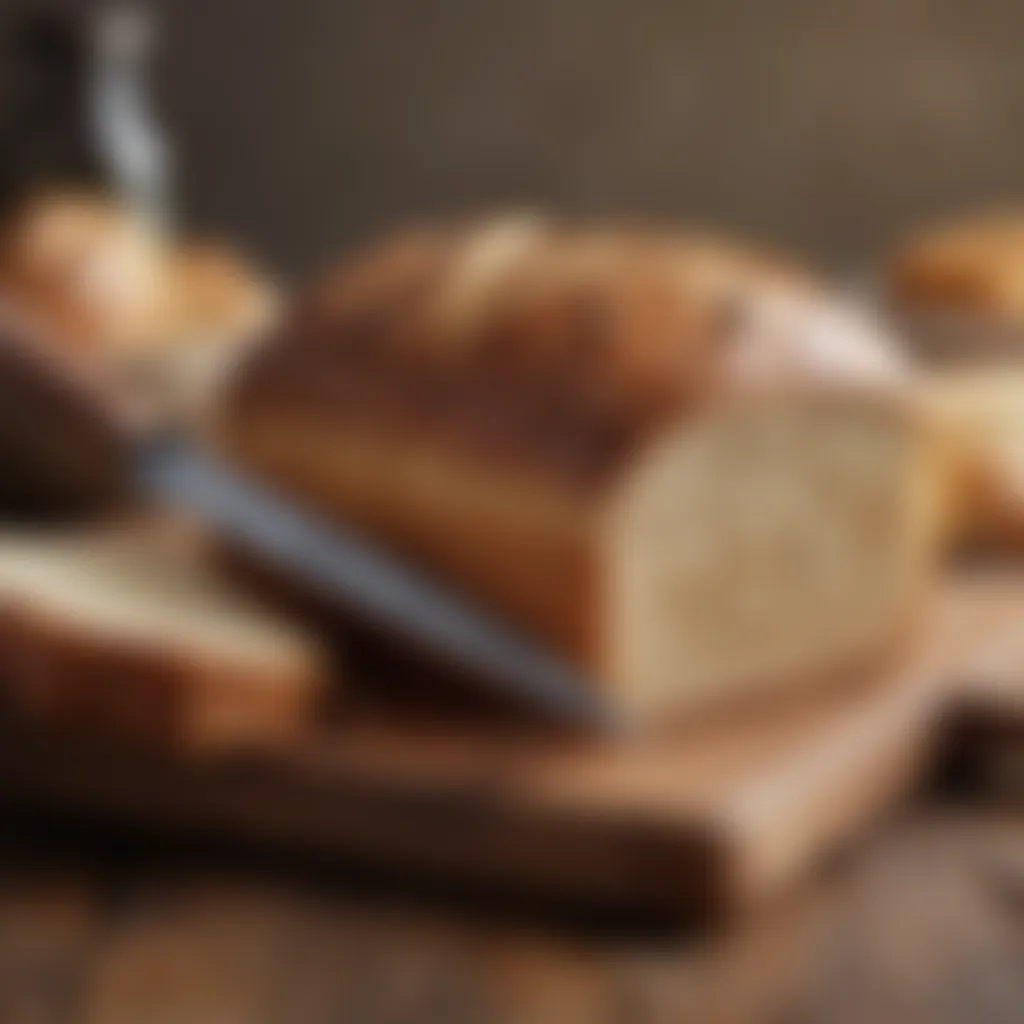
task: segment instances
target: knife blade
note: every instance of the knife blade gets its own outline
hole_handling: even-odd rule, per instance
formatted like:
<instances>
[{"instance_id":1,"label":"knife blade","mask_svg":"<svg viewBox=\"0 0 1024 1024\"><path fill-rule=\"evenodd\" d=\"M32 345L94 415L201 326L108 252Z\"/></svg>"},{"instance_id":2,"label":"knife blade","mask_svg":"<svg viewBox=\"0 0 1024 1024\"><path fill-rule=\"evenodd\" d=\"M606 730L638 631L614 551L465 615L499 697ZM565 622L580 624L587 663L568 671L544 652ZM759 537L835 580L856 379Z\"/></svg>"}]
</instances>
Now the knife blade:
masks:
<instances>
[{"instance_id":1,"label":"knife blade","mask_svg":"<svg viewBox=\"0 0 1024 1024\"><path fill-rule=\"evenodd\" d=\"M465 671L477 684L554 722L601 733L619 733L623 727L598 689L567 663L488 616L444 586L412 570L359 535L332 522L328 524L240 474L209 453L173 437L142 446L135 454L133 475L141 492L163 504L182 508L229 537L268 566L282 572L363 623L396 633L416 649Z\"/></svg>"},{"instance_id":2,"label":"knife blade","mask_svg":"<svg viewBox=\"0 0 1024 1024\"><path fill-rule=\"evenodd\" d=\"M195 442L162 408L114 389L59 352L11 314L0 310L0 452L16 451L35 477L54 480L100 504L135 498L185 510L276 571L354 619L402 637L420 653L458 667L475 684L551 721L591 732L615 735L625 729L599 688L566 661L493 618L447 586L418 572L368 539L305 510L244 475Z\"/></svg>"}]
</instances>

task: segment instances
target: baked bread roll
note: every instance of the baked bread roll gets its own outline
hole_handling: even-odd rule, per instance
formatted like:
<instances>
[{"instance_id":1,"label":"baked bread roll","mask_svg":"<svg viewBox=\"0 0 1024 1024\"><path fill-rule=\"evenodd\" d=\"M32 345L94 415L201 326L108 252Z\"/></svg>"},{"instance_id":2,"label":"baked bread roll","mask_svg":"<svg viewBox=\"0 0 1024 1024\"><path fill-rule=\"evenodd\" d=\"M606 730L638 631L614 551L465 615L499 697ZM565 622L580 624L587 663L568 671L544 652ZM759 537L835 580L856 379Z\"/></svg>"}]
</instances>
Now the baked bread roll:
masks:
<instances>
[{"instance_id":1,"label":"baked bread roll","mask_svg":"<svg viewBox=\"0 0 1024 1024\"><path fill-rule=\"evenodd\" d=\"M973 367L936 371L922 377L922 385L936 420L945 425L957 469L956 516L961 540L1019 548L1024 541L1024 368L1006 367Z\"/></svg>"},{"instance_id":2,"label":"baked bread roll","mask_svg":"<svg viewBox=\"0 0 1024 1024\"><path fill-rule=\"evenodd\" d=\"M557 228L531 219L509 219L459 229L410 231L356 258L312 288L281 332L246 364L228 395L220 427L223 444L242 465L329 516L345 521L433 571L583 667L627 711L640 718L671 717L723 698L809 679L880 654L902 636L926 592L938 533L940 477L928 432L903 399L901 366L881 336L841 310L798 271L721 243L636 231Z\"/></svg>"},{"instance_id":3,"label":"baked bread roll","mask_svg":"<svg viewBox=\"0 0 1024 1024\"><path fill-rule=\"evenodd\" d=\"M14 211L4 226L0 248L0 283L8 301L33 314L50 334L75 347L101 354L154 343L158 325L166 313L167 254L162 236L124 206L91 195L53 194L31 199Z\"/></svg>"},{"instance_id":4,"label":"baked bread roll","mask_svg":"<svg viewBox=\"0 0 1024 1024\"><path fill-rule=\"evenodd\" d=\"M934 413L945 426L959 462L957 498L958 527L962 541L1017 547L1024 538L1024 358L1024 211L1004 210L952 222L920 233L897 252L889 273L889 291L896 309L902 314L907 334L926 364L921 382Z\"/></svg>"},{"instance_id":5,"label":"baked bread roll","mask_svg":"<svg viewBox=\"0 0 1024 1024\"><path fill-rule=\"evenodd\" d=\"M48 192L31 198L11 212L0 228L0 322L75 365L118 401L202 429L208 411L232 365L274 320L278 303L273 289L230 250L205 242L176 243L118 201L82 192ZM93 510L107 495L87 478L55 482L39 476L30 448L7 438L0 449L0 503L6 513L63 514Z\"/></svg>"},{"instance_id":6,"label":"baked bread roll","mask_svg":"<svg viewBox=\"0 0 1024 1024\"><path fill-rule=\"evenodd\" d=\"M277 304L272 287L226 248L198 241L179 245L120 202L87 193L47 193L31 198L13 212L0 232L0 300L37 325L39 334L91 360L134 387L158 392L162 399L188 405L204 399L217 382L216 371L225 365L272 320Z\"/></svg>"},{"instance_id":7,"label":"baked bread roll","mask_svg":"<svg viewBox=\"0 0 1024 1024\"><path fill-rule=\"evenodd\" d=\"M898 248L887 273L887 293L894 308L903 318L909 338L926 361L948 363L1018 360L1024 357L1024 211L1006 210L954 221L921 232Z\"/></svg>"},{"instance_id":8,"label":"baked bread roll","mask_svg":"<svg viewBox=\"0 0 1024 1024\"><path fill-rule=\"evenodd\" d=\"M8 531L0 540L0 691L13 712L34 722L85 736L118 738L144 745L203 751L262 747L292 740L308 728L327 681L327 661L312 637L299 627L264 610L212 575L192 547L152 532L23 534Z\"/></svg>"}]
</instances>

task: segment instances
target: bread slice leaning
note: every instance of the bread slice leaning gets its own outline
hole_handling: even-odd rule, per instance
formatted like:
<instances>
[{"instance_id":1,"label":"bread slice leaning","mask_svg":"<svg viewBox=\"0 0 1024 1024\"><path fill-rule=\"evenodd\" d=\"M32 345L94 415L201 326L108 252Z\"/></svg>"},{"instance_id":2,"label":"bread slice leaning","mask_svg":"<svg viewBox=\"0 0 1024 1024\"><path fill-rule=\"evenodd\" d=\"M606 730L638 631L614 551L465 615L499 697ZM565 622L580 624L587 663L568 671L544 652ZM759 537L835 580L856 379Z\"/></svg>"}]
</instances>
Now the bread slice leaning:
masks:
<instances>
[{"instance_id":1,"label":"bread slice leaning","mask_svg":"<svg viewBox=\"0 0 1024 1024\"><path fill-rule=\"evenodd\" d=\"M213 575L193 547L146 530L124 534L107 533L0 534L0 680L6 705L17 716L84 735L114 737L143 745L207 751L275 745L301 734L309 725L327 682L326 659L313 638L297 626L266 611Z\"/></svg>"}]
</instances>

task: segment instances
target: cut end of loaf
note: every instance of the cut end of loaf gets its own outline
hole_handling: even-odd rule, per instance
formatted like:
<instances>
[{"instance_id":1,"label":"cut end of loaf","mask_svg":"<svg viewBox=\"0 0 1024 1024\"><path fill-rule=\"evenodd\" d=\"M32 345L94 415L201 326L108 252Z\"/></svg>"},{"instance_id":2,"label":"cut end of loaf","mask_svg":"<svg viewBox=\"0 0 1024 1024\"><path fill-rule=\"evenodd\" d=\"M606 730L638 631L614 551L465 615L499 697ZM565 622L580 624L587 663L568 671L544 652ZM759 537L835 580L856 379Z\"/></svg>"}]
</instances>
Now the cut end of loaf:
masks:
<instances>
[{"instance_id":1,"label":"cut end of loaf","mask_svg":"<svg viewBox=\"0 0 1024 1024\"><path fill-rule=\"evenodd\" d=\"M637 471L615 513L611 569L618 630L610 636L610 677L625 701L642 716L680 714L712 703L828 676L896 645L920 603L939 533L939 473L930 471L920 431L904 409L867 399L807 396L726 407L657 447Z\"/></svg>"}]
</instances>

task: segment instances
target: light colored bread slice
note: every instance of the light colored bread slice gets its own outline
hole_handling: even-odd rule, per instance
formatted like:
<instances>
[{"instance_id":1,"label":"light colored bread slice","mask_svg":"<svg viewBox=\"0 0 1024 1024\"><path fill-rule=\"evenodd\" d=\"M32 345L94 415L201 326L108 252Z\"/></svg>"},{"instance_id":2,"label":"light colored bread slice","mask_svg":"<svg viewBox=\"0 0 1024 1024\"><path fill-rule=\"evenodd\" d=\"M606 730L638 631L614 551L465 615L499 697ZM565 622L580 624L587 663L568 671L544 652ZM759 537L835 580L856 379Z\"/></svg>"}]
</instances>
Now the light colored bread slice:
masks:
<instances>
[{"instance_id":1,"label":"light colored bread slice","mask_svg":"<svg viewBox=\"0 0 1024 1024\"><path fill-rule=\"evenodd\" d=\"M448 233L413 233L375 251L315 289L288 327L242 372L223 419L224 444L244 465L322 512L348 522L445 578L582 666L625 710L645 719L671 718L729 697L820 679L895 648L929 594L943 511L941 452L904 389L898 362L872 328L853 321L805 278L725 247L640 233L575 230L501 222Z\"/></svg>"},{"instance_id":2,"label":"light colored bread slice","mask_svg":"<svg viewBox=\"0 0 1024 1024\"><path fill-rule=\"evenodd\" d=\"M34 721L88 735L113 736L144 744L203 750L273 745L300 735L309 725L327 682L327 660L312 637L296 625L266 611L216 577L205 567L196 546L148 529L126 533L113 532L36 534L6 533L0 537L0 675L5 696L13 711Z\"/></svg>"}]
</instances>

